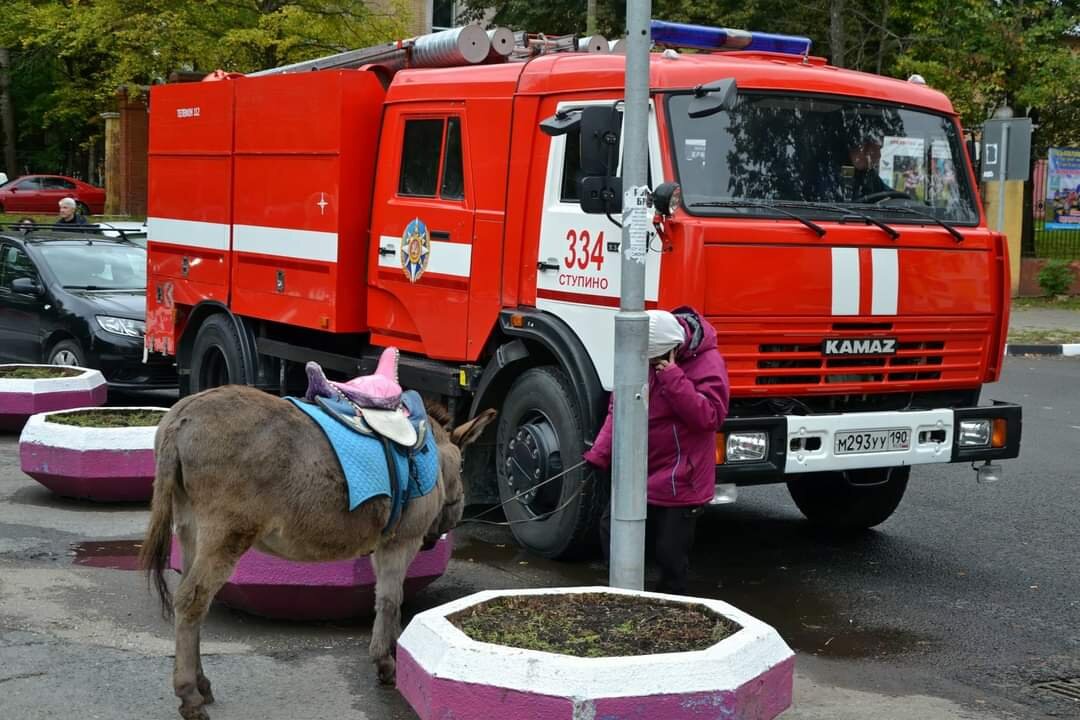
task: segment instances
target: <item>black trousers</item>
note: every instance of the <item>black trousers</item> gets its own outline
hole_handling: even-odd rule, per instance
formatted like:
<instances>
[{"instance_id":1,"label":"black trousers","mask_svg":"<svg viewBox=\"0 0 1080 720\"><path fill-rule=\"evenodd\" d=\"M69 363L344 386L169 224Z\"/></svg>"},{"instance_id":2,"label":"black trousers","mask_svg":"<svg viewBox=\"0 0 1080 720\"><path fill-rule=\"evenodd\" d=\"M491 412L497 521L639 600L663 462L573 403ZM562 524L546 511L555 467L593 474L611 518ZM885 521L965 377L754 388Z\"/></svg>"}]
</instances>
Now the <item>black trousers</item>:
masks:
<instances>
[{"instance_id":1,"label":"black trousers","mask_svg":"<svg viewBox=\"0 0 1080 720\"><path fill-rule=\"evenodd\" d=\"M660 579L656 588L657 592L686 595L689 566L689 554L693 547L697 520L702 515L705 506L664 507L649 504L647 508L646 535L646 554L654 559L660 571ZM600 528L602 546L605 559L609 559L611 511L609 503L603 515Z\"/></svg>"}]
</instances>

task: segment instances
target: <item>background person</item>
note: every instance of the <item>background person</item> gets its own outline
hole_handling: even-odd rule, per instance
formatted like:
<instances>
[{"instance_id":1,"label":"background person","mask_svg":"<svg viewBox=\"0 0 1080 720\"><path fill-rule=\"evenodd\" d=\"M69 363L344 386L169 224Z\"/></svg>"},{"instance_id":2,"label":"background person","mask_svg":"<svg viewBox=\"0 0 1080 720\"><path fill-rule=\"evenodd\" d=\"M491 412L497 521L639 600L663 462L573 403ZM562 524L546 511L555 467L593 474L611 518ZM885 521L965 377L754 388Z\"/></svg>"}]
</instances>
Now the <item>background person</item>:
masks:
<instances>
[{"instance_id":1,"label":"background person","mask_svg":"<svg viewBox=\"0 0 1080 720\"><path fill-rule=\"evenodd\" d=\"M715 496L715 437L728 411L729 385L725 362L718 350L715 330L697 311L684 306L672 312L649 310L649 354L650 358L648 416L648 509L647 532L661 576L657 591L685 595L696 522L704 508ZM591 449L585 453L584 460L605 471L611 467L613 419L613 401L606 419ZM601 524L605 554L610 543L610 505Z\"/></svg>"},{"instance_id":2,"label":"background person","mask_svg":"<svg viewBox=\"0 0 1080 720\"><path fill-rule=\"evenodd\" d=\"M55 225L86 225L87 221L85 217L77 213L77 203L72 197L65 197L59 201L59 216Z\"/></svg>"}]
</instances>

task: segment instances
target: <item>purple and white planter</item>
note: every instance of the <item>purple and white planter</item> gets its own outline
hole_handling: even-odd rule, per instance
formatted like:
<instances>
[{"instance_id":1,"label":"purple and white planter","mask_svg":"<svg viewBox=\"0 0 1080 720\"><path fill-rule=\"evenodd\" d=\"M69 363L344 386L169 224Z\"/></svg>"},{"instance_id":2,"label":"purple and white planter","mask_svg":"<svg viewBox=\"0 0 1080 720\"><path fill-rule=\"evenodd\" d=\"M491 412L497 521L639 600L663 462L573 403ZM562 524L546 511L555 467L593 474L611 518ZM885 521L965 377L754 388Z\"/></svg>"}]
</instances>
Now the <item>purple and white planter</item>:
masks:
<instances>
[{"instance_id":1,"label":"purple and white planter","mask_svg":"<svg viewBox=\"0 0 1080 720\"><path fill-rule=\"evenodd\" d=\"M770 720L791 706L795 655L772 627L723 602L601 587L480 592L416 615L397 642L397 687L422 720L450 718L457 720L553 720L662 718L666 720ZM474 605L505 595L574 594L583 593L629 594L703 605L739 624L741 629L708 649L690 652L603 658L587 658L515 648L471 640L445 617Z\"/></svg>"},{"instance_id":2,"label":"purple and white planter","mask_svg":"<svg viewBox=\"0 0 1080 720\"><path fill-rule=\"evenodd\" d=\"M104 405L107 395L107 383L101 372L93 369L19 363L15 364L0 364L0 369L10 367L63 367L82 371L80 375L69 377L34 379L0 378L0 430L18 430L25 424L30 416L45 412L84 407L94 407Z\"/></svg>"},{"instance_id":3,"label":"purple and white planter","mask_svg":"<svg viewBox=\"0 0 1080 720\"><path fill-rule=\"evenodd\" d=\"M369 556L341 561L313 563L293 562L251 549L242 556L229 580L216 595L216 599L226 605L252 614L271 618L303 621L320 620L342 620L369 615L374 607L376 577ZM404 585L406 599L445 574L452 551L451 536L443 535L432 548L420 551L409 567ZM169 566L174 570L182 571L182 546L174 535Z\"/></svg>"},{"instance_id":4,"label":"purple and white planter","mask_svg":"<svg viewBox=\"0 0 1080 720\"><path fill-rule=\"evenodd\" d=\"M98 501L148 501L152 496L155 471L154 448L155 426L104 428L67 425L48 421L49 416L70 410L34 414L26 423L19 440L21 470L58 495ZM127 407L116 410L158 410L165 412L167 408L146 407L138 408Z\"/></svg>"}]
</instances>

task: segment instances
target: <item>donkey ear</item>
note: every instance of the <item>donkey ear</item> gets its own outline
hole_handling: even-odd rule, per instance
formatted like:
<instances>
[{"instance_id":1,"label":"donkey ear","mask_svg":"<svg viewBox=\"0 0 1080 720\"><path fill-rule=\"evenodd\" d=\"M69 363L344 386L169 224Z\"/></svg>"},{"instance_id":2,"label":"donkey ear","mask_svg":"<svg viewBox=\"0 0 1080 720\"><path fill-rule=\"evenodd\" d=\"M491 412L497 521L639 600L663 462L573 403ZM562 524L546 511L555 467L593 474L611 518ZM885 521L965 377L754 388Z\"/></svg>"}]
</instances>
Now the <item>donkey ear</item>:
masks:
<instances>
[{"instance_id":1,"label":"donkey ear","mask_svg":"<svg viewBox=\"0 0 1080 720\"><path fill-rule=\"evenodd\" d=\"M451 433L451 441L460 448L463 448L477 440L483 432L484 428L494 420L497 414L496 409L488 409L483 412L471 420L454 429Z\"/></svg>"}]
</instances>

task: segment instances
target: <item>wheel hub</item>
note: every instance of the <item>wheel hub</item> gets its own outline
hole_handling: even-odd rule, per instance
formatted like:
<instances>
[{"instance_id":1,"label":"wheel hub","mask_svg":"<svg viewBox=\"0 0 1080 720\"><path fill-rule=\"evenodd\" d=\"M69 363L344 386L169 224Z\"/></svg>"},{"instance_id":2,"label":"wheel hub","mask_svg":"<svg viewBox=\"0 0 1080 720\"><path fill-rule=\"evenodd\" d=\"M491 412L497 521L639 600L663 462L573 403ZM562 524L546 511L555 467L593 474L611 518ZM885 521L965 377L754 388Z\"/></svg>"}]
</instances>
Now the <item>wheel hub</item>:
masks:
<instances>
[{"instance_id":1,"label":"wheel hub","mask_svg":"<svg viewBox=\"0 0 1080 720\"><path fill-rule=\"evenodd\" d=\"M508 444L506 459L507 483L513 494L524 493L517 499L532 512L538 514L555 509L561 493L561 485L558 481L539 486L563 470L557 435L551 425L545 419L521 425Z\"/></svg>"}]
</instances>

